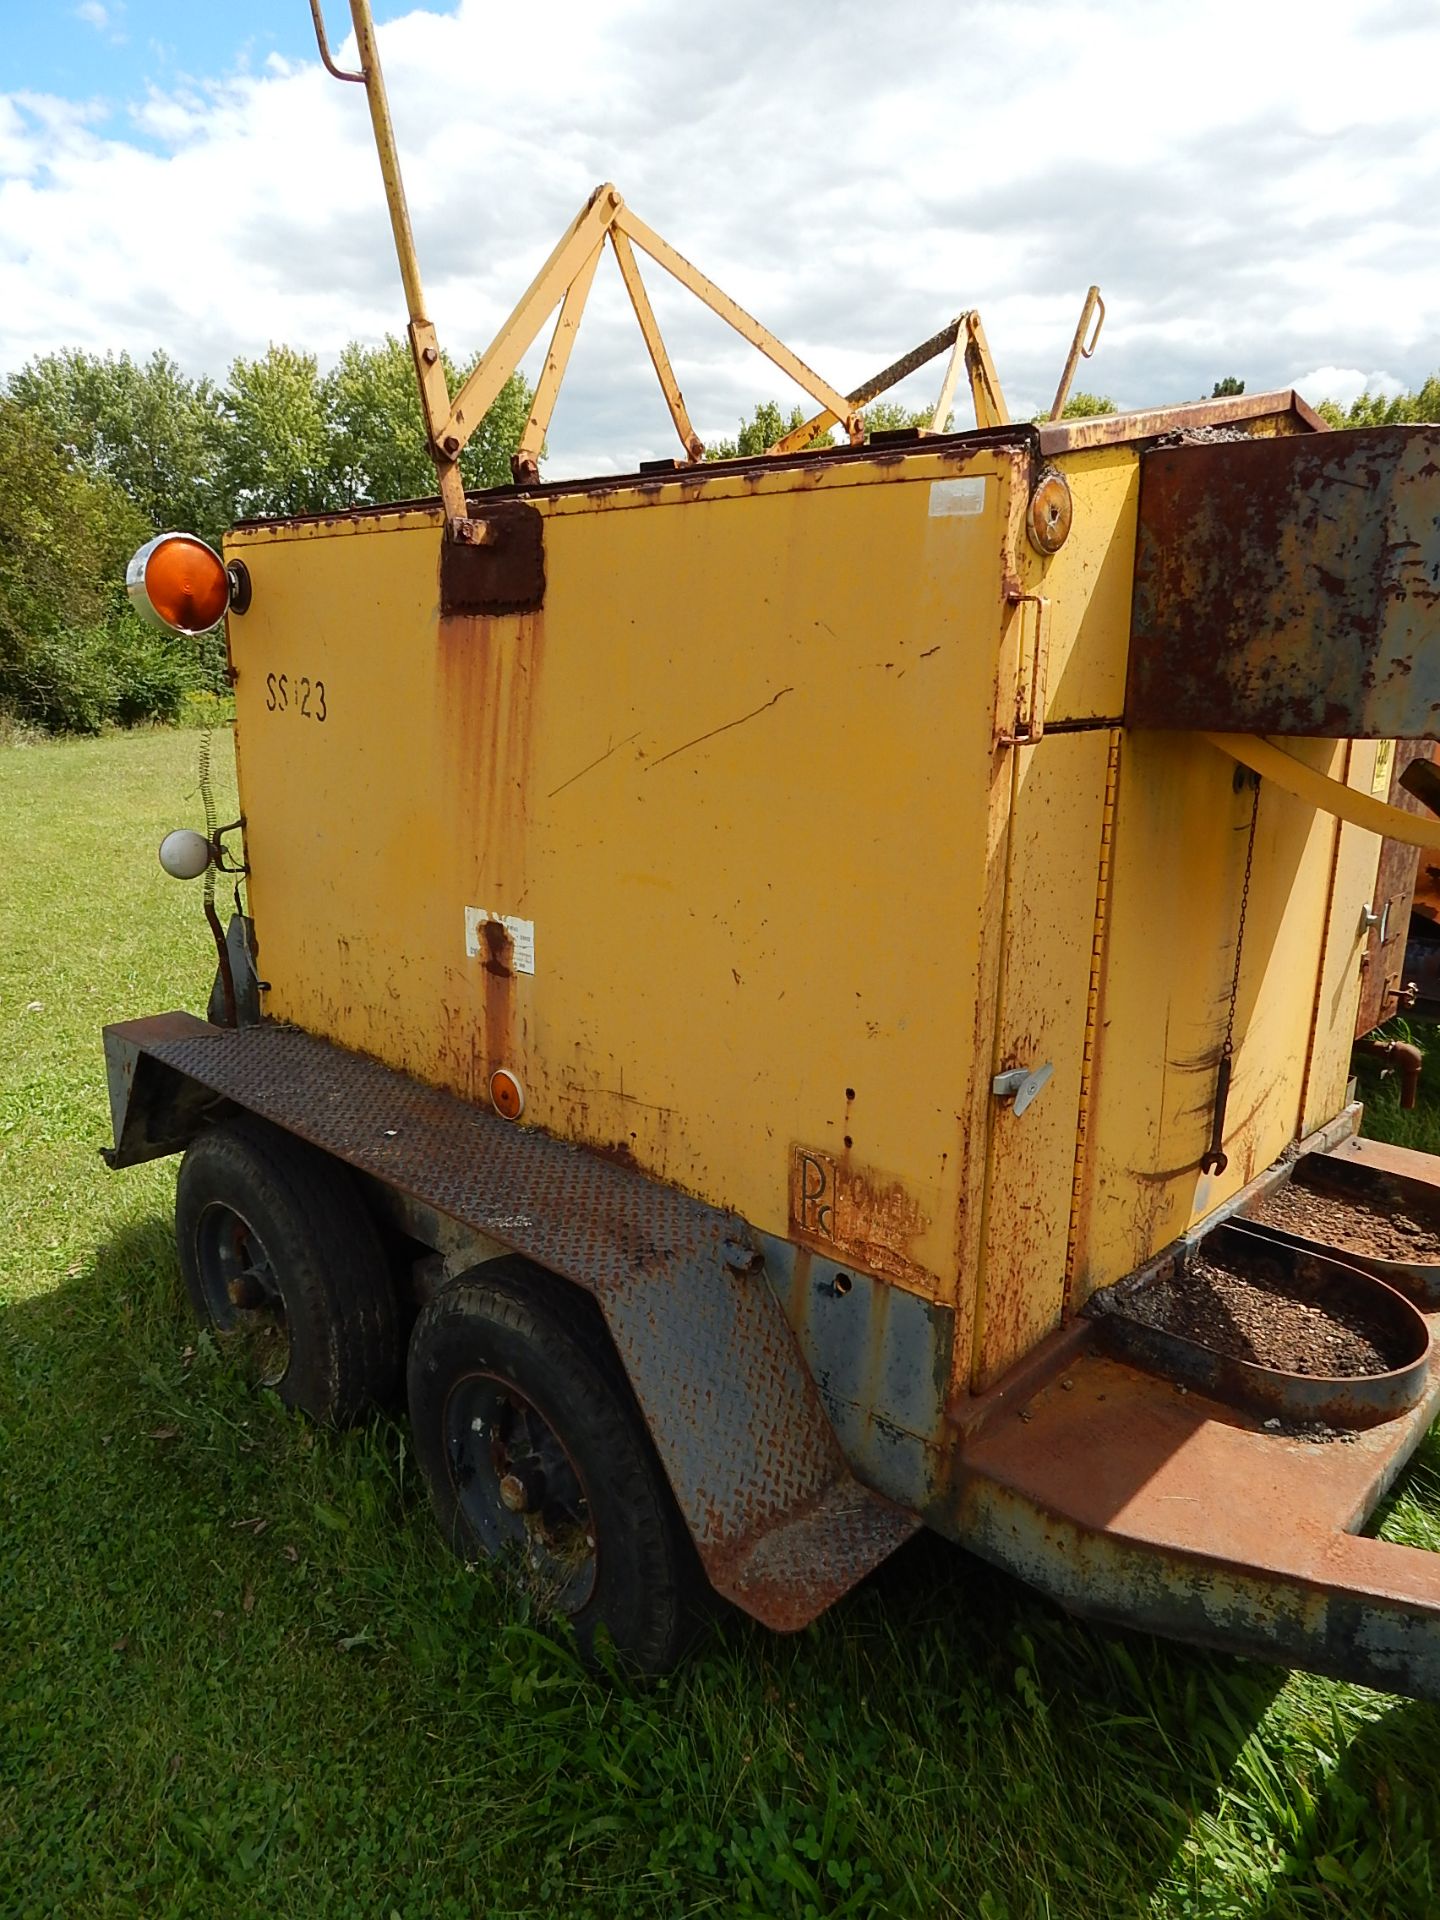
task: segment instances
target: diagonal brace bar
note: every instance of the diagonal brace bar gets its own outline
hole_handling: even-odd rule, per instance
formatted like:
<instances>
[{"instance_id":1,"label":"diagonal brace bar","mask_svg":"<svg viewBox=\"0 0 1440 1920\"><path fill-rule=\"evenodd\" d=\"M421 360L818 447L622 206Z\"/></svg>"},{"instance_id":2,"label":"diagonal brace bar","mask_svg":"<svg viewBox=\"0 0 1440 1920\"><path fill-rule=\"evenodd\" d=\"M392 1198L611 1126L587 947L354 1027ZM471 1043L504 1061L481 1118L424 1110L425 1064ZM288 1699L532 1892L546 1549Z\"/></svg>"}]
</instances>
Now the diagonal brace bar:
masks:
<instances>
[{"instance_id":1,"label":"diagonal brace bar","mask_svg":"<svg viewBox=\"0 0 1440 1920\"><path fill-rule=\"evenodd\" d=\"M698 462L704 459L704 446L693 427L674 373L629 239L617 224L609 232L622 276L678 435L690 461Z\"/></svg>"},{"instance_id":2,"label":"diagonal brace bar","mask_svg":"<svg viewBox=\"0 0 1440 1920\"><path fill-rule=\"evenodd\" d=\"M546 361L537 382L530 413L511 465L515 479L522 483L534 483L539 478L539 460L556 400L568 363L577 331L603 249L603 234L569 285L561 305Z\"/></svg>"},{"instance_id":3,"label":"diagonal brace bar","mask_svg":"<svg viewBox=\"0 0 1440 1920\"><path fill-rule=\"evenodd\" d=\"M870 378L846 397L853 406L863 406L956 343L965 316L961 315L927 340ZM788 432L766 451L782 455L804 448L814 436L838 422L834 412L825 410Z\"/></svg>"},{"instance_id":4,"label":"diagonal brace bar","mask_svg":"<svg viewBox=\"0 0 1440 1920\"><path fill-rule=\"evenodd\" d=\"M763 326L621 203L614 213L614 227L647 254L793 380L845 425L852 442L863 438L863 421L847 399L799 359Z\"/></svg>"},{"instance_id":5,"label":"diagonal brace bar","mask_svg":"<svg viewBox=\"0 0 1440 1920\"><path fill-rule=\"evenodd\" d=\"M622 201L614 186L607 183L598 188L559 241L487 351L477 363L461 387L440 437L440 452L453 460L469 439L535 339L546 317L559 303L603 237Z\"/></svg>"}]
</instances>

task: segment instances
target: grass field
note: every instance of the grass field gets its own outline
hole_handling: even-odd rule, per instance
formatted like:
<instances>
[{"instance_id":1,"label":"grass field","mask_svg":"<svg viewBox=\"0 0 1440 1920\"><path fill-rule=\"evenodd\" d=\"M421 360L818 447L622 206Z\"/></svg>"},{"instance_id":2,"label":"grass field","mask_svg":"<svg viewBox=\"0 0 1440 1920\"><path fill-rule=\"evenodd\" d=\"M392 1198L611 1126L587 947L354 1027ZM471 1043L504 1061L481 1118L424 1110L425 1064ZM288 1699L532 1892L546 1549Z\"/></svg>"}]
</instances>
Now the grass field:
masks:
<instances>
[{"instance_id":1,"label":"grass field","mask_svg":"<svg viewBox=\"0 0 1440 1920\"><path fill-rule=\"evenodd\" d=\"M0 751L0 1915L395 1916L959 1915L984 1920L1110 1916L1425 1916L1440 1913L1440 1716L1431 1708L1082 1627L940 1542L918 1542L807 1633L784 1641L732 1619L671 1683L643 1692L586 1678L564 1646L506 1615L485 1577L453 1563L435 1537L399 1423L321 1434L228 1378L183 1310L170 1233L173 1164L110 1175L96 1156L109 1127L98 1028L105 1019L204 1003L214 965L195 889L164 879L153 855L163 829L197 820L195 733L152 733ZM1388 1535L1440 1548L1440 1452L1433 1438L1384 1523Z\"/></svg>"}]
</instances>

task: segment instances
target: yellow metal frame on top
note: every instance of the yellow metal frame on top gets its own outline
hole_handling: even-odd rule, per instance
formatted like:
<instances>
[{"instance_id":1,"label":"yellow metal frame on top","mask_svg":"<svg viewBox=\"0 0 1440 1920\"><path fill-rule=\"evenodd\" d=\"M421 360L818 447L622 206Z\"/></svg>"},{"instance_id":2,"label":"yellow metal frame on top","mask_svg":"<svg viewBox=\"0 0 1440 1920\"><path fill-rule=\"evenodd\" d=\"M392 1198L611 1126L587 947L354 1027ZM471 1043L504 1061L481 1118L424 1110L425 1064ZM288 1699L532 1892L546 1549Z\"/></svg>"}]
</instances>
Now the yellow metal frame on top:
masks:
<instances>
[{"instance_id":1,"label":"yellow metal frame on top","mask_svg":"<svg viewBox=\"0 0 1440 1920\"><path fill-rule=\"evenodd\" d=\"M604 183L591 195L454 397L450 395L434 326L427 313L369 0L349 0L361 70L341 70L330 54L320 0L310 0L320 56L333 77L365 85L409 315L408 331L441 498L449 517L463 520L467 512L458 462L464 447L558 305L559 313L512 468L521 483L538 480L540 453L601 254L609 240L688 463L703 461L705 449L691 422L640 272L634 249L641 249L819 403L820 411L766 450L775 454L796 451L832 425L840 425L854 445L866 437L862 405L949 348L950 359L930 428L943 431L962 367L968 377L979 427L1009 424L1009 415L978 313L971 309L848 395L840 393L629 209L613 184Z\"/></svg>"}]
</instances>

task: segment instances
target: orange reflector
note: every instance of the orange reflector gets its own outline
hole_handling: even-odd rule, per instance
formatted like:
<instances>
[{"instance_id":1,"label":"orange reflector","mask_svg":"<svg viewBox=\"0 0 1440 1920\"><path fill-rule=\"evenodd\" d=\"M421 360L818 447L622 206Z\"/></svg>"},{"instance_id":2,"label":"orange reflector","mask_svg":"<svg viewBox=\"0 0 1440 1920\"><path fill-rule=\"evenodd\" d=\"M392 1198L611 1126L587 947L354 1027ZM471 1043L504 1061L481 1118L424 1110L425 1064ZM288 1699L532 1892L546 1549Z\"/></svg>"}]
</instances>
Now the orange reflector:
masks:
<instances>
[{"instance_id":1,"label":"orange reflector","mask_svg":"<svg viewBox=\"0 0 1440 1920\"><path fill-rule=\"evenodd\" d=\"M1067 481L1058 470L1050 469L1042 473L1029 502L1027 524L1030 541L1043 554L1053 554L1063 546L1070 533L1074 515L1073 501Z\"/></svg>"},{"instance_id":2,"label":"orange reflector","mask_svg":"<svg viewBox=\"0 0 1440 1920\"><path fill-rule=\"evenodd\" d=\"M197 635L212 628L224 617L229 599L229 584L223 560L203 542L188 534L170 532L158 536L137 551L127 567L126 586L133 605L150 624L172 632Z\"/></svg>"},{"instance_id":3,"label":"orange reflector","mask_svg":"<svg viewBox=\"0 0 1440 1920\"><path fill-rule=\"evenodd\" d=\"M494 1109L502 1117L509 1120L517 1120L524 1111L525 1101L523 1086L517 1077L506 1069L497 1069L490 1077L489 1088Z\"/></svg>"}]
</instances>

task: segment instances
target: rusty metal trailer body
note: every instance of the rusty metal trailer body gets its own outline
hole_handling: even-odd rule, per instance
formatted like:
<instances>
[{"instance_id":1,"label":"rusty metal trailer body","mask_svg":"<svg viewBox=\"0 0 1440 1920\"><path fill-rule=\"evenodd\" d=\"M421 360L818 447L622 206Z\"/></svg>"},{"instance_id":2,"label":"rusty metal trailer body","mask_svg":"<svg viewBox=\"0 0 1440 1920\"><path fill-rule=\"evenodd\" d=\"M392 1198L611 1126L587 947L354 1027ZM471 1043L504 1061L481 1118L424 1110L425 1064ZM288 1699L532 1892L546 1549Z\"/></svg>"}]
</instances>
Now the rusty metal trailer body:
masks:
<instances>
[{"instance_id":1,"label":"rusty metal trailer body","mask_svg":"<svg viewBox=\"0 0 1440 1920\"><path fill-rule=\"evenodd\" d=\"M1348 1072L1382 835L1423 844L1425 825L1387 802L1390 742L1435 731L1440 431L1333 435L1289 392L1077 422L1010 424L976 316L956 320L937 425L964 364L978 426L865 439L860 406L793 363L852 444L704 465L642 294L635 300L688 462L597 482L543 483L536 459L580 304L607 239L634 294L632 239L709 299L720 295L604 189L591 200L516 313L530 337L558 301L561 315L512 488L465 496L457 450L519 335L484 359L457 400L438 387L417 277L405 279L442 500L237 527L226 544L248 915L227 953L229 1025L173 1013L107 1028L117 1166L179 1150L247 1113L350 1169L369 1212L431 1255L426 1286L517 1256L593 1297L710 1583L774 1627L803 1625L923 1523L971 1546L1078 1609L1440 1698L1440 1590L1426 1558L1356 1537L1440 1400L1440 1362L1426 1361L1406 1412L1332 1447L1117 1360L1086 1308L1251 1202L1301 1152L1356 1153ZM379 70L361 34L373 110Z\"/></svg>"},{"instance_id":2,"label":"rusty metal trailer body","mask_svg":"<svg viewBox=\"0 0 1440 1920\"><path fill-rule=\"evenodd\" d=\"M231 1106L259 1112L364 1172L379 1203L459 1269L507 1248L595 1292L714 1583L777 1626L807 1619L923 1519L1076 1600L1124 1614L1067 1552L1047 1580L1030 1539L1003 1544L992 1413L1035 1454L1037 1353L1074 1375L1091 1340L1084 1302L1218 1216L1264 1169L1346 1112L1349 1047L1378 842L1373 832L1266 781L1250 848L1253 793L1230 754L1196 731L1128 725L1137 527L1143 552L1148 463L1214 454L1153 444L1214 412L1177 410L1161 419L998 431L472 499L494 541L458 548L426 505L239 528L226 549L248 574L249 609L228 621L261 1025L236 1031L115 1029L111 1052L144 1076L116 1108L120 1161L170 1149ZM1377 742L1300 739L1278 748L1340 808L1371 797ZM1187 1398L1185 1420L1272 1465L1298 1449L1316 1486L1340 1456ZM1251 872L1223 1171L1203 1175L1248 850ZM1053 556L1035 551L1023 527L1038 482L1058 471L1074 501L1070 538ZM1227 423L1283 442L1313 425L1288 394L1227 406ZM1385 1433L1386 1468L1365 1481L1370 1502L1416 1435L1414 1418ZM490 1110L497 1071L525 1089L518 1122ZM1175 1392L1098 1358L1147 1408ZM1090 1484L1126 1451L1096 1426ZM1022 1111L1006 1075L1052 1069ZM1349 1491L1344 1524L1369 1508Z\"/></svg>"}]
</instances>

